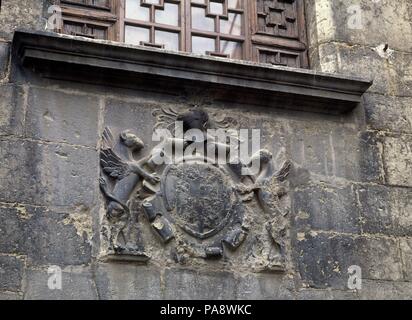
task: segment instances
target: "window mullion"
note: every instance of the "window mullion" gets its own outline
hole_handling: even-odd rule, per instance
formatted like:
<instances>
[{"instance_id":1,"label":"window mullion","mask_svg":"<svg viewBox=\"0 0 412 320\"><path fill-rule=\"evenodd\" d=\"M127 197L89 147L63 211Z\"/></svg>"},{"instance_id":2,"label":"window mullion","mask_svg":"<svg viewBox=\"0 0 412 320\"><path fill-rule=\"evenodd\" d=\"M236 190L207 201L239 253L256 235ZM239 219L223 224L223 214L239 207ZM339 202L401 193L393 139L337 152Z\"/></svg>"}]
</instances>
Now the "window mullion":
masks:
<instances>
[{"instance_id":1,"label":"window mullion","mask_svg":"<svg viewBox=\"0 0 412 320\"><path fill-rule=\"evenodd\" d=\"M117 7L115 8L118 16L119 17L118 21L117 30L117 38L116 40L121 42L125 42L125 0L118 0L117 4L116 2Z\"/></svg>"},{"instance_id":2,"label":"window mullion","mask_svg":"<svg viewBox=\"0 0 412 320\"><path fill-rule=\"evenodd\" d=\"M186 48L186 29L187 31L186 22L187 24L186 17L186 0L181 0L180 9L180 29L181 27L180 36L180 41L181 51L187 51Z\"/></svg>"},{"instance_id":3,"label":"window mullion","mask_svg":"<svg viewBox=\"0 0 412 320\"><path fill-rule=\"evenodd\" d=\"M184 46L184 51L189 52L191 51L191 36L192 32L191 27L191 0L181 0L185 3L182 4L184 8L184 27L182 24L182 37L184 38L185 48Z\"/></svg>"},{"instance_id":4,"label":"window mullion","mask_svg":"<svg viewBox=\"0 0 412 320\"><path fill-rule=\"evenodd\" d=\"M215 31L218 35L215 40L215 52L219 54L221 54L220 41L220 18L221 17L217 16L215 18Z\"/></svg>"},{"instance_id":5,"label":"window mullion","mask_svg":"<svg viewBox=\"0 0 412 320\"><path fill-rule=\"evenodd\" d=\"M245 37L243 52L244 58L246 60L253 60L251 36L252 31L251 30L253 15L252 17L253 10L249 7L254 4L253 3L247 0L243 0L243 7L244 11L243 18L244 37Z\"/></svg>"}]
</instances>

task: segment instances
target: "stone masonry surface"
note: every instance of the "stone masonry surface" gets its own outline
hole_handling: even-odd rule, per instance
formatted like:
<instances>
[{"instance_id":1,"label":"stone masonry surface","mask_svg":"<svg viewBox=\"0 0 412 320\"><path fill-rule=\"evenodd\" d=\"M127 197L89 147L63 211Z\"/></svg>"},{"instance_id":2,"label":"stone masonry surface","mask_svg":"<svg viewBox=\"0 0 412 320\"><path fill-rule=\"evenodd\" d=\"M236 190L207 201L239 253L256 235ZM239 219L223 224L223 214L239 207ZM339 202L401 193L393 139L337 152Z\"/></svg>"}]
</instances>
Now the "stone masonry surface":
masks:
<instances>
[{"instance_id":1,"label":"stone masonry surface","mask_svg":"<svg viewBox=\"0 0 412 320\"><path fill-rule=\"evenodd\" d=\"M178 95L155 91L124 89L42 78L32 70L23 70L10 56L11 40L15 29L44 30L49 0L2 0L0 15L0 299L412 299L412 2L408 0L305 0L311 68L322 72L369 77L375 81L359 106L349 114L336 116L268 108L247 104L233 104L216 99L211 91L190 92L184 89ZM257 262L248 268L239 268L227 261L180 264L159 258L162 246L141 216L139 221L146 250L155 254L147 264L102 262L100 258L100 228L103 200L98 183L100 137L105 127L131 128L151 147L152 110L160 106L178 108L198 103L211 112L222 113L237 119L241 128L261 128L263 144L281 160L290 159L293 164L290 180L290 205L286 268L284 272L257 272ZM359 265L362 271L362 290L348 290L348 267ZM250 259L261 250L265 251L263 232L252 237L240 254L252 253ZM51 264L62 269L62 290L50 290L47 286ZM353 25L354 8L360 8L361 20Z\"/></svg>"}]
</instances>

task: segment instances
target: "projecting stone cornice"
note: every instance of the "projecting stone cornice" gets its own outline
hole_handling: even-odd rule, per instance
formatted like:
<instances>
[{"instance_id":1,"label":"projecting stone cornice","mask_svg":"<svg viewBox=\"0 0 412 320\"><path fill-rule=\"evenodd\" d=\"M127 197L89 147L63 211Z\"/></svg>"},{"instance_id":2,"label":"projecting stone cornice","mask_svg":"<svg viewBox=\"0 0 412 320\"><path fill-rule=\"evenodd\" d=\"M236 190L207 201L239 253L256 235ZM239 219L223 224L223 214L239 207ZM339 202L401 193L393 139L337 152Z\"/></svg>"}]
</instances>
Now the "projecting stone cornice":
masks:
<instances>
[{"instance_id":1,"label":"projecting stone cornice","mask_svg":"<svg viewBox=\"0 0 412 320\"><path fill-rule=\"evenodd\" d=\"M234 102L264 105L270 107L336 114L349 112L360 102L363 94L371 85L371 81L355 77L323 73L311 70L275 66L250 62L229 60L221 58L199 56L186 53L177 53L139 46L134 46L106 41L100 41L46 32L17 31L14 35L13 46L13 57L26 68L30 68L43 77L131 88L154 86L153 89L180 90L184 87L211 88L220 92L219 96Z\"/></svg>"}]
</instances>

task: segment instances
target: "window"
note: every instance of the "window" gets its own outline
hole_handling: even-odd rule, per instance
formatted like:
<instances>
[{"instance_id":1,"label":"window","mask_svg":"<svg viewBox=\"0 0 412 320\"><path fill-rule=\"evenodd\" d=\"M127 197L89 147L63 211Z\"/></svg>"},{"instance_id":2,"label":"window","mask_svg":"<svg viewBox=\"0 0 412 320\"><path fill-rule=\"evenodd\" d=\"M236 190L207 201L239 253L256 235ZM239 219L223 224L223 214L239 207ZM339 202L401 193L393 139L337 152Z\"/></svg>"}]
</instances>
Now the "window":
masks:
<instances>
[{"instance_id":1,"label":"window","mask_svg":"<svg viewBox=\"0 0 412 320\"><path fill-rule=\"evenodd\" d=\"M308 66L303 0L60 0L63 14L63 33L99 39L105 39L175 51L183 51L206 55L262 62L271 64L304 68Z\"/></svg>"}]
</instances>

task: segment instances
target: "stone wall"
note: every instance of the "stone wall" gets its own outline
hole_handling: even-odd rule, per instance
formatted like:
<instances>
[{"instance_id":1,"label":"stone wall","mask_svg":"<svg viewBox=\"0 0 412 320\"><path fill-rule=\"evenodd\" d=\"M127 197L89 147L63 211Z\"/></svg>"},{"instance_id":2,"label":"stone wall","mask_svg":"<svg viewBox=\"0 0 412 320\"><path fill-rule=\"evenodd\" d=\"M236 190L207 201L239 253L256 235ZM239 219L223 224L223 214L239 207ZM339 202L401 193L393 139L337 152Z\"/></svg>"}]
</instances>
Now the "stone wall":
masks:
<instances>
[{"instance_id":1,"label":"stone wall","mask_svg":"<svg viewBox=\"0 0 412 320\"><path fill-rule=\"evenodd\" d=\"M335 181L326 188L345 190L343 194L339 191L337 200L339 204L332 202L334 215L344 216L346 212L357 213L358 228L349 228L347 223L343 229L338 222L330 227L323 222L314 227L325 231L306 240L315 248L325 248L336 250L335 244L344 251L359 242L363 259L368 262L364 269L365 288L359 293L360 297L377 298L410 298L410 238L411 234L412 136L412 84L410 76L411 71L412 5L409 1L362 1L316 0L308 2L310 8L307 13L310 32L311 59L313 68L329 72L368 76L374 79L374 84L364 96L363 104L353 113L353 124L359 138L366 146L360 150L365 156L365 161L362 165L365 169L365 177L359 180L346 175L342 181ZM345 208L335 211L343 203ZM348 197L343 196L349 192L354 192Z\"/></svg>"},{"instance_id":2,"label":"stone wall","mask_svg":"<svg viewBox=\"0 0 412 320\"><path fill-rule=\"evenodd\" d=\"M394 1L350 0L307 0L306 10L312 69L334 73L370 77L375 83L364 96L362 104L349 114L340 116L266 108L249 104L231 104L214 98L213 92L189 92L173 95L157 91L132 90L44 79L33 70L22 69L10 59L11 39L16 28L44 29L48 1L3 0L0 15L0 260L0 299L46 299L50 298L99 299L324 299L412 298L412 101L411 86L412 4L407 0ZM227 261L196 264L179 264L169 259L154 258L145 265L133 263L110 263L100 261L100 226L104 202L98 185L100 136L107 125L117 130L132 128L151 146L149 130L155 125L151 112L160 106L181 109L198 103L211 112L230 114L245 127L262 129L264 144L279 160L290 159L293 165L290 181L286 272L264 272L252 266L244 269ZM162 248L142 216L139 222L146 249L156 254ZM263 232L250 236L242 253L256 259L263 250L261 246ZM362 271L362 290L348 290L348 266L359 265ZM63 270L62 290L50 290L48 269L53 264ZM352 20L354 5L359 5L363 19L361 27Z\"/></svg>"}]
</instances>

